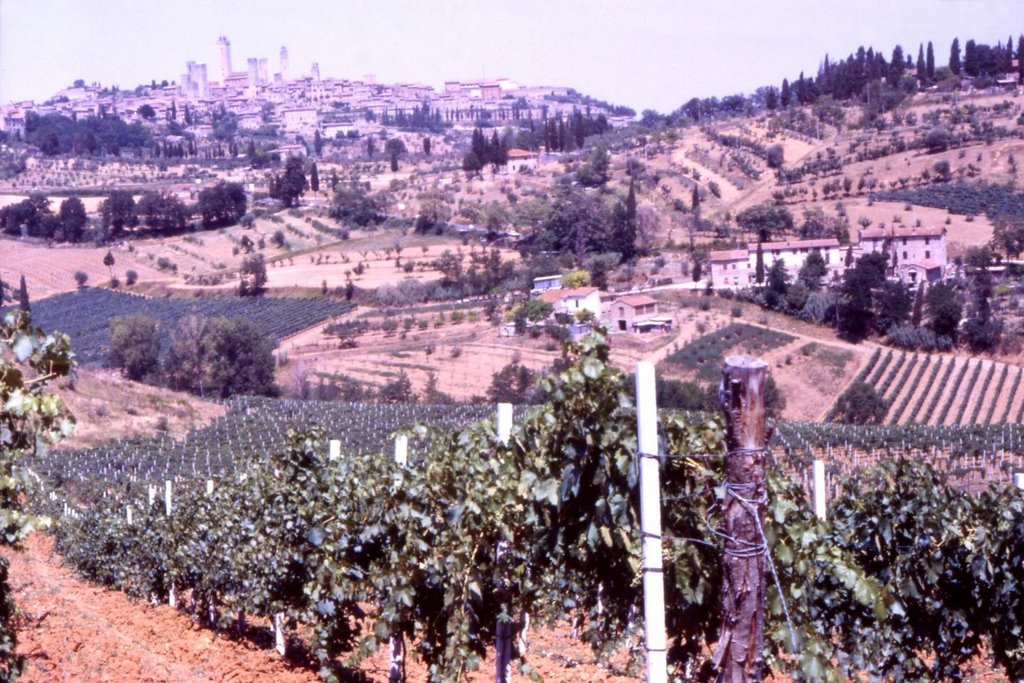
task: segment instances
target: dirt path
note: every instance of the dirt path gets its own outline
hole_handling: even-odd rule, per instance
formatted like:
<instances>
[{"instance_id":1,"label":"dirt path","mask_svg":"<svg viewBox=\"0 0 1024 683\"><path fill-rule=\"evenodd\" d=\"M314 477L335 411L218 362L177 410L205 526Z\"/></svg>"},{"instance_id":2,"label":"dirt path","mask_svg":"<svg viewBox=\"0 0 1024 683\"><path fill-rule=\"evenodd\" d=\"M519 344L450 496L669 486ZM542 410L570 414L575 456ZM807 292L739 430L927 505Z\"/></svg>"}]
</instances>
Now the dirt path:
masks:
<instances>
[{"instance_id":1,"label":"dirt path","mask_svg":"<svg viewBox=\"0 0 1024 683\"><path fill-rule=\"evenodd\" d=\"M197 625L186 615L164 605L156 607L80 579L53 554L52 538L39 532L26 540L24 553L1 549L0 553L11 561L10 577L20 615L16 620L19 653L27 657L26 673L21 681L36 683L69 682L196 683L200 682L293 683L319 681L315 670L283 661L276 653L247 639L236 640ZM622 653L613 657L614 669L599 665L586 645L569 637L568 628L530 631L530 662L549 683L635 683L640 679L622 674L626 659ZM384 647L354 671L346 671L343 680L383 683L387 680L387 655ZM493 680L493 660L489 656L478 671L466 675L468 683L482 683ZM410 656L407 671L409 681L427 680L427 667ZM514 680L528 680L518 674Z\"/></svg>"},{"instance_id":2,"label":"dirt path","mask_svg":"<svg viewBox=\"0 0 1024 683\"><path fill-rule=\"evenodd\" d=\"M27 656L26 683L61 681L179 681L281 681L287 683L318 680L313 672L293 667L249 642L228 640L197 626L186 616L166 606L154 607L147 603L130 600L126 595L83 582L51 555L52 539L37 533L26 542L26 552L3 551L11 561L10 576L17 604L22 612L18 628L19 652Z\"/></svg>"}]
</instances>

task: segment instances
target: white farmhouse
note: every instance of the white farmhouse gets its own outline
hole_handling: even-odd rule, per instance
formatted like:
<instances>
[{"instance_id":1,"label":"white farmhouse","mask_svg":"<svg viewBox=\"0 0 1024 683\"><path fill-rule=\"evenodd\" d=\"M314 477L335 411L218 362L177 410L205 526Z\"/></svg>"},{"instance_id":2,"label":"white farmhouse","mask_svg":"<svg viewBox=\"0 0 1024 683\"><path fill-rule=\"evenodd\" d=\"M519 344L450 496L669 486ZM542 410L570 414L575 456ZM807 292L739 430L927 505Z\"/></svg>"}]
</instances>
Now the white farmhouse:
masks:
<instances>
[{"instance_id":1,"label":"white farmhouse","mask_svg":"<svg viewBox=\"0 0 1024 683\"><path fill-rule=\"evenodd\" d=\"M785 266L791 278L795 278L811 253L818 252L822 257L828 271L827 279L831 280L841 275L844 268L839 242L835 238L829 239L782 241L761 243L762 257L765 273L777 261L781 261ZM749 242L746 249L712 251L710 255L712 286L721 289L734 289L755 286L755 279L758 244Z\"/></svg>"},{"instance_id":2,"label":"white farmhouse","mask_svg":"<svg viewBox=\"0 0 1024 683\"><path fill-rule=\"evenodd\" d=\"M588 310L593 314L595 320L601 320L601 302L599 289L595 287L583 287L568 289L553 289L542 292L537 298L552 305L554 315L566 314L574 317L579 311Z\"/></svg>"},{"instance_id":3,"label":"white farmhouse","mask_svg":"<svg viewBox=\"0 0 1024 683\"><path fill-rule=\"evenodd\" d=\"M914 285L921 282L929 283L939 281L945 276L947 263L946 230L944 226L894 227L884 228L868 228L859 230L859 246L861 254L876 252L887 253L890 260L890 275L897 278L905 284Z\"/></svg>"}]
</instances>

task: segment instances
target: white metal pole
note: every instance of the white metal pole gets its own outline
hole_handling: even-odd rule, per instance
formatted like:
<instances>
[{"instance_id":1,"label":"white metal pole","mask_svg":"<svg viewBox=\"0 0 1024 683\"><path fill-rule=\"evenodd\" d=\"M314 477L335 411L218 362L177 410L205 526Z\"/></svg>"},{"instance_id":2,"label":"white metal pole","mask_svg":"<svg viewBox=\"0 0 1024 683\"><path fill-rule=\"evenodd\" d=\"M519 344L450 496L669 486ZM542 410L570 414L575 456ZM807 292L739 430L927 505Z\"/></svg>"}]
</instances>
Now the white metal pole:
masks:
<instances>
[{"instance_id":1,"label":"white metal pole","mask_svg":"<svg viewBox=\"0 0 1024 683\"><path fill-rule=\"evenodd\" d=\"M495 658L497 683L507 683L511 678L512 642L513 629L511 621L503 621L499 619L496 625L496 653ZM499 403L497 407L496 424L496 433L498 441L504 446L508 443L511 433L513 412L511 403ZM499 540L495 551L497 564L502 564L504 556L507 550L507 543ZM507 577L502 574L501 583L505 582Z\"/></svg>"},{"instance_id":2,"label":"white metal pole","mask_svg":"<svg viewBox=\"0 0 1024 683\"><path fill-rule=\"evenodd\" d=\"M389 682L400 683L404 670L404 639L402 633L391 635L389 642ZM408 436L400 435L395 438L394 453L394 461L401 466L406 466L408 457ZM338 444L340 458L340 441L332 442L332 454L334 443Z\"/></svg>"},{"instance_id":3,"label":"white metal pole","mask_svg":"<svg viewBox=\"0 0 1024 683\"><path fill-rule=\"evenodd\" d=\"M403 466L407 465L408 451L408 437L405 435L400 435L395 438L394 458L395 462Z\"/></svg>"},{"instance_id":4,"label":"white metal pole","mask_svg":"<svg viewBox=\"0 0 1024 683\"><path fill-rule=\"evenodd\" d=\"M131 506L126 506L126 520L128 525L133 525L133 519L132 510Z\"/></svg>"},{"instance_id":5,"label":"white metal pole","mask_svg":"<svg viewBox=\"0 0 1024 683\"><path fill-rule=\"evenodd\" d=\"M340 440L329 440L329 461L335 461L340 459L341 451L341 444Z\"/></svg>"},{"instance_id":6,"label":"white metal pole","mask_svg":"<svg viewBox=\"0 0 1024 683\"><path fill-rule=\"evenodd\" d=\"M206 485L206 494L208 495L212 495L214 488L214 484L213 480L207 480Z\"/></svg>"},{"instance_id":7,"label":"white metal pole","mask_svg":"<svg viewBox=\"0 0 1024 683\"><path fill-rule=\"evenodd\" d=\"M1013 482L1017 489L1024 489L1024 473L1015 473L1013 476Z\"/></svg>"},{"instance_id":8,"label":"white metal pole","mask_svg":"<svg viewBox=\"0 0 1024 683\"><path fill-rule=\"evenodd\" d=\"M498 439L503 445L507 445L510 438L513 421L513 406L509 403L499 403L497 407L497 433Z\"/></svg>"},{"instance_id":9,"label":"white metal pole","mask_svg":"<svg viewBox=\"0 0 1024 683\"><path fill-rule=\"evenodd\" d=\"M658 428L654 365L649 362L639 362L636 371L636 384L639 460L642 545L645 640L647 655L647 683L667 683L667 644L665 624L663 563L661 534Z\"/></svg>"},{"instance_id":10,"label":"white metal pole","mask_svg":"<svg viewBox=\"0 0 1024 683\"><path fill-rule=\"evenodd\" d=\"M172 514L172 482L169 480L165 480L165 511L168 517ZM173 582L169 588L168 597L168 604L172 607L176 607L176 596L173 584Z\"/></svg>"},{"instance_id":11,"label":"white metal pole","mask_svg":"<svg viewBox=\"0 0 1024 683\"><path fill-rule=\"evenodd\" d=\"M282 657L286 655L286 640L284 632L284 613L275 613L273 616L273 625L275 637L275 648L278 653Z\"/></svg>"},{"instance_id":12,"label":"white metal pole","mask_svg":"<svg viewBox=\"0 0 1024 683\"><path fill-rule=\"evenodd\" d=\"M826 498L825 475L825 465L823 460L815 459L813 465L814 497L814 508L816 517L822 520L826 520Z\"/></svg>"}]
</instances>

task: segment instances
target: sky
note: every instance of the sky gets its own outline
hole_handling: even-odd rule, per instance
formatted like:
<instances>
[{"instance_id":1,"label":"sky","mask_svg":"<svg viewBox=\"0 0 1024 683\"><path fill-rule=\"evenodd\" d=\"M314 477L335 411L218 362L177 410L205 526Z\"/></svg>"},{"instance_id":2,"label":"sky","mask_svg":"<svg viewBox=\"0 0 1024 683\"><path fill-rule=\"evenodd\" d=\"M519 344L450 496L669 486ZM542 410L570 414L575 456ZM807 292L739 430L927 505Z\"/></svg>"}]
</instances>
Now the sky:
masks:
<instances>
[{"instance_id":1,"label":"sky","mask_svg":"<svg viewBox=\"0 0 1024 683\"><path fill-rule=\"evenodd\" d=\"M373 73L381 83L420 82L442 89L444 81L505 77L525 85L569 86L593 97L641 110L672 111L691 98L747 93L801 73L815 74L823 57L844 58L862 45L882 50L888 58L896 43L916 57L919 44L933 40L937 66L946 64L953 37L992 44L1024 33L1022 0L516 0L507 3L483 0L0 0L0 103L31 99L41 102L77 79L129 89L152 80L179 81L187 61L206 62L210 80L219 79L217 38L229 37L234 71L244 70L246 57L267 57L271 72L277 71L280 47L287 46L292 75L308 74L312 62L319 62L321 76L354 79Z\"/></svg>"}]
</instances>

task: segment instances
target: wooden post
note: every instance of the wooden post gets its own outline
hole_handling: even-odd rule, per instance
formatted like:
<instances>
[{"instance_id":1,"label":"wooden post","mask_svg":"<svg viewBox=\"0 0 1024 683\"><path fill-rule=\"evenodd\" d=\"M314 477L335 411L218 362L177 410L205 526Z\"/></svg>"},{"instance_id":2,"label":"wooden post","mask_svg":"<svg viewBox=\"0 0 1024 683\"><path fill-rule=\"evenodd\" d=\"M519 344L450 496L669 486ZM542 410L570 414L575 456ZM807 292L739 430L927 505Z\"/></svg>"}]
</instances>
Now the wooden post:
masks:
<instances>
[{"instance_id":1,"label":"wooden post","mask_svg":"<svg viewBox=\"0 0 1024 683\"><path fill-rule=\"evenodd\" d=\"M642 544L645 645L647 657L647 683L663 683L667 682L667 642L665 622L663 563L661 515L658 428L654 365L649 362L640 362L636 369L636 384L639 462L640 501Z\"/></svg>"},{"instance_id":2,"label":"wooden post","mask_svg":"<svg viewBox=\"0 0 1024 683\"><path fill-rule=\"evenodd\" d=\"M768 365L762 361L746 355L728 357L725 362L720 395L727 421L726 493L722 508L725 517L721 620L720 638L712 661L719 670L718 683L745 683L762 680L766 553L763 527L766 504L765 471L765 448L769 436L766 426L764 396Z\"/></svg>"}]
</instances>

